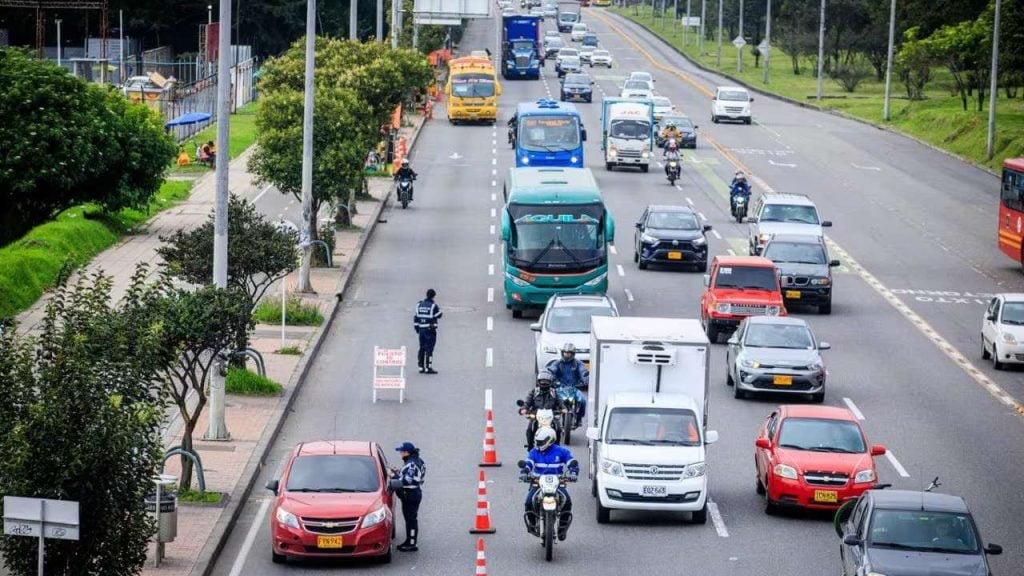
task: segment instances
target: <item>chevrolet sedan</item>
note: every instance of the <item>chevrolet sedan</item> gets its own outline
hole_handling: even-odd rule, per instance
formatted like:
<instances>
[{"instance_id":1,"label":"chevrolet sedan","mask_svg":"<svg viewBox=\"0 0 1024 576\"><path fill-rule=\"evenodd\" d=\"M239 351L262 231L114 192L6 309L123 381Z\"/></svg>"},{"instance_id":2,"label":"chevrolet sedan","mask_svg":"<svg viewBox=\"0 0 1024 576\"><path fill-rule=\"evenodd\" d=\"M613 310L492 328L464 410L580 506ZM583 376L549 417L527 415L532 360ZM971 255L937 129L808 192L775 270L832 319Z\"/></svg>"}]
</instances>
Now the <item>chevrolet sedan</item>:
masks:
<instances>
[{"instance_id":1,"label":"chevrolet sedan","mask_svg":"<svg viewBox=\"0 0 1024 576\"><path fill-rule=\"evenodd\" d=\"M734 397L743 399L749 394L770 392L792 394L809 395L813 402L820 403L824 401L827 372L819 351L831 349L828 343L818 342L804 320L791 317L752 316L743 320L728 342L727 357L727 385L734 387Z\"/></svg>"}]
</instances>

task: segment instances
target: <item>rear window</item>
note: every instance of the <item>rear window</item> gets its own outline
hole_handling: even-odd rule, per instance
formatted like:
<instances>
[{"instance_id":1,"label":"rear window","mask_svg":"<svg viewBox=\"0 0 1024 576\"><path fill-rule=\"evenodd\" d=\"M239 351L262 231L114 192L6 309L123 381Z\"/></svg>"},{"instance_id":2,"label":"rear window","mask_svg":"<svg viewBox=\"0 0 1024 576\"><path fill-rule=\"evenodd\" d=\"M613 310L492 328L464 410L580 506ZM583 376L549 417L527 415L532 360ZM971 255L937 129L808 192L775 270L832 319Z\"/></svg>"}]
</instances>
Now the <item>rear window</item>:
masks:
<instances>
[{"instance_id":1,"label":"rear window","mask_svg":"<svg viewBox=\"0 0 1024 576\"><path fill-rule=\"evenodd\" d=\"M715 288L728 288L773 291L777 290L776 275L773 267L755 266L720 266L716 275Z\"/></svg>"}]
</instances>

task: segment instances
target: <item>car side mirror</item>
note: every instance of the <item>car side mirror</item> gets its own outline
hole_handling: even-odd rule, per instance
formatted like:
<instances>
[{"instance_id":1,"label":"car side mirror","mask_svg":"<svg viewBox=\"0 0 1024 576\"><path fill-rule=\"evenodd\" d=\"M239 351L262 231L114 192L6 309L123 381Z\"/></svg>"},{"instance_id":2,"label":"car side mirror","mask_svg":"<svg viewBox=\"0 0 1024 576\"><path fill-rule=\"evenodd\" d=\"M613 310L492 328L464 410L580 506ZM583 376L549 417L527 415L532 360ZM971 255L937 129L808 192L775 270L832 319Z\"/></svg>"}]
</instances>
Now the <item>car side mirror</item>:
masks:
<instances>
[{"instance_id":1,"label":"car side mirror","mask_svg":"<svg viewBox=\"0 0 1024 576\"><path fill-rule=\"evenodd\" d=\"M703 232L707 232L712 230L712 225L703 225Z\"/></svg>"},{"instance_id":2,"label":"car side mirror","mask_svg":"<svg viewBox=\"0 0 1024 576\"><path fill-rule=\"evenodd\" d=\"M755 445L758 448L767 450L771 448L771 442L768 438L764 437L756 438Z\"/></svg>"},{"instance_id":3,"label":"car side mirror","mask_svg":"<svg viewBox=\"0 0 1024 576\"><path fill-rule=\"evenodd\" d=\"M870 449L871 456L881 456L883 455L888 451L884 445L876 444L871 446L871 451Z\"/></svg>"},{"instance_id":4,"label":"car side mirror","mask_svg":"<svg viewBox=\"0 0 1024 576\"><path fill-rule=\"evenodd\" d=\"M986 317L985 317L987 321L995 322L996 321L996 317L995 314L991 314L987 314Z\"/></svg>"},{"instance_id":5,"label":"car side mirror","mask_svg":"<svg viewBox=\"0 0 1024 576\"><path fill-rule=\"evenodd\" d=\"M826 221L828 220L824 221L821 224L822 227L832 227L833 223L830 221Z\"/></svg>"},{"instance_id":6,"label":"car side mirror","mask_svg":"<svg viewBox=\"0 0 1024 576\"><path fill-rule=\"evenodd\" d=\"M711 99L712 101L716 101L717 99L716 97L712 96Z\"/></svg>"},{"instance_id":7,"label":"car side mirror","mask_svg":"<svg viewBox=\"0 0 1024 576\"><path fill-rule=\"evenodd\" d=\"M1000 545L994 544L988 544L984 550L986 554L993 555L998 555L1002 554L1003 549Z\"/></svg>"},{"instance_id":8,"label":"car side mirror","mask_svg":"<svg viewBox=\"0 0 1024 576\"><path fill-rule=\"evenodd\" d=\"M265 487L276 495L277 495L279 487L279 480L271 480L266 483Z\"/></svg>"},{"instance_id":9,"label":"car side mirror","mask_svg":"<svg viewBox=\"0 0 1024 576\"><path fill-rule=\"evenodd\" d=\"M539 332L541 331L541 327L540 323L531 323L530 326L531 331Z\"/></svg>"},{"instance_id":10,"label":"car side mirror","mask_svg":"<svg viewBox=\"0 0 1024 576\"><path fill-rule=\"evenodd\" d=\"M705 431L705 444L707 445L716 443L719 439L719 435L717 431L713 430Z\"/></svg>"},{"instance_id":11,"label":"car side mirror","mask_svg":"<svg viewBox=\"0 0 1024 576\"><path fill-rule=\"evenodd\" d=\"M695 125L693 126L694 130L700 129L699 128L699 126L697 125Z\"/></svg>"},{"instance_id":12,"label":"car side mirror","mask_svg":"<svg viewBox=\"0 0 1024 576\"><path fill-rule=\"evenodd\" d=\"M843 539L843 544L850 546L861 546L863 542L861 538L854 534L847 534Z\"/></svg>"},{"instance_id":13,"label":"car side mirror","mask_svg":"<svg viewBox=\"0 0 1024 576\"><path fill-rule=\"evenodd\" d=\"M643 223L642 221L639 221L635 223L635 227L638 229L642 229Z\"/></svg>"},{"instance_id":14,"label":"car side mirror","mask_svg":"<svg viewBox=\"0 0 1024 576\"><path fill-rule=\"evenodd\" d=\"M818 349L821 350L829 350L832 348L831 347L830 343L826 342L820 342L818 345Z\"/></svg>"},{"instance_id":15,"label":"car side mirror","mask_svg":"<svg viewBox=\"0 0 1024 576\"><path fill-rule=\"evenodd\" d=\"M585 434L588 439L592 441L596 441L600 440L599 431L598 427L588 427Z\"/></svg>"},{"instance_id":16,"label":"car side mirror","mask_svg":"<svg viewBox=\"0 0 1024 576\"><path fill-rule=\"evenodd\" d=\"M519 400L516 400L516 405L519 407L523 407L525 406L525 402L521 399L517 399Z\"/></svg>"},{"instance_id":17,"label":"car side mirror","mask_svg":"<svg viewBox=\"0 0 1024 576\"><path fill-rule=\"evenodd\" d=\"M750 97L749 100L749 102L753 102L755 99L752 97Z\"/></svg>"},{"instance_id":18,"label":"car side mirror","mask_svg":"<svg viewBox=\"0 0 1024 576\"><path fill-rule=\"evenodd\" d=\"M746 220L747 223L756 223L758 222L758 218L756 217L747 217Z\"/></svg>"},{"instance_id":19,"label":"car side mirror","mask_svg":"<svg viewBox=\"0 0 1024 576\"><path fill-rule=\"evenodd\" d=\"M703 277L703 283L705 287L709 287L710 283L710 274L704 274Z\"/></svg>"},{"instance_id":20,"label":"car side mirror","mask_svg":"<svg viewBox=\"0 0 1024 576\"><path fill-rule=\"evenodd\" d=\"M832 260L829 262L829 266L832 267L837 267L841 266L841 262L838 260Z\"/></svg>"},{"instance_id":21,"label":"car side mirror","mask_svg":"<svg viewBox=\"0 0 1024 576\"><path fill-rule=\"evenodd\" d=\"M734 346L739 344L739 341L737 335L733 335L727 340L727 344L730 345Z\"/></svg>"}]
</instances>

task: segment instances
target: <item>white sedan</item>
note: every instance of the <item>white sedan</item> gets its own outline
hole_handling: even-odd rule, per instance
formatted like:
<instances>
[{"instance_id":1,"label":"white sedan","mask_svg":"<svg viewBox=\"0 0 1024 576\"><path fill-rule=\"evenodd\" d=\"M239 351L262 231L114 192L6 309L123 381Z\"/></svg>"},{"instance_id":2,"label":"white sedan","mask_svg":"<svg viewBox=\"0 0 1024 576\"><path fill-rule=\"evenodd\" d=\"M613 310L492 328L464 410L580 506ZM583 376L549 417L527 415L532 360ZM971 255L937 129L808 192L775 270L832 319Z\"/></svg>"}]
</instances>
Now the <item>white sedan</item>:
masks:
<instances>
[{"instance_id":1,"label":"white sedan","mask_svg":"<svg viewBox=\"0 0 1024 576\"><path fill-rule=\"evenodd\" d=\"M659 120L665 116L673 114L674 107L670 99L663 96L656 96L651 99L654 105L654 110L653 114L656 120Z\"/></svg>"},{"instance_id":2,"label":"white sedan","mask_svg":"<svg viewBox=\"0 0 1024 576\"><path fill-rule=\"evenodd\" d=\"M559 358L560 350L565 343L573 343L577 350L576 358L586 363L589 369L591 317L596 316L619 316L617 307L613 299L606 295L560 294L550 298L542 315L537 323L531 325L531 329L536 333L536 346L535 369L543 368L550 361Z\"/></svg>"},{"instance_id":3,"label":"white sedan","mask_svg":"<svg viewBox=\"0 0 1024 576\"><path fill-rule=\"evenodd\" d=\"M654 96L653 89L650 83L642 81L626 81L623 86L620 95L621 98L632 98L649 99Z\"/></svg>"},{"instance_id":4,"label":"white sedan","mask_svg":"<svg viewBox=\"0 0 1024 576\"><path fill-rule=\"evenodd\" d=\"M611 69L613 60L609 50L597 49L591 54L590 63L591 67L598 66L605 66Z\"/></svg>"},{"instance_id":5,"label":"white sedan","mask_svg":"<svg viewBox=\"0 0 1024 576\"><path fill-rule=\"evenodd\" d=\"M991 301L983 316L981 336L982 359L992 359L995 370L1001 370L1009 363L1018 364L1024 363L1024 293L1006 293L996 295Z\"/></svg>"},{"instance_id":6,"label":"white sedan","mask_svg":"<svg viewBox=\"0 0 1024 576\"><path fill-rule=\"evenodd\" d=\"M590 63L595 47L591 46L584 45L579 48L579 55L582 63Z\"/></svg>"}]
</instances>

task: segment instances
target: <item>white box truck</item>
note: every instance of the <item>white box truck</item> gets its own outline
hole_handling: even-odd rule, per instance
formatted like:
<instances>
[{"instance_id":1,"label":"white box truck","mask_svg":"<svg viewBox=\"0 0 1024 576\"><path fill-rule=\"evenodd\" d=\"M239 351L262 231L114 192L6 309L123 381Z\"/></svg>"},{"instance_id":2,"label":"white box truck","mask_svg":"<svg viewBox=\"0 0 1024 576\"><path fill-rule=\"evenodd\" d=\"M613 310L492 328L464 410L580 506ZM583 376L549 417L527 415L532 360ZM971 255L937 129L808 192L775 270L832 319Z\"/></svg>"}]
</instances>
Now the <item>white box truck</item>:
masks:
<instances>
[{"instance_id":1,"label":"white box truck","mask_svg":"<svg viewBox=\"0 0 1024 576\"><path fill-rule=\"evenodd\" d=\"M608 523L611 510L655 510L691 512L694 523L706 523L708 494L704 446L717 441L718 432L706 430L710 344L698 320L636 317L593 317L591 331L591 370L588 400L590 411L587 434L590 444L589 476L592 481L592 495L597 498L597 522Z\"/></svg>"},{"instance_id":2,"label":"white box truck","mask_svg":"<svg viewBox=\"0 0 1024 576\"><path fill-rule=\"evenodd\" d=\"M605 154L606 169L611 171L617 166L639 166L643 172L647 172L652 158L654 146L654 113L653 101L642 99L616 98L604 98L602 104L602 140L601 147Z\"/></svg>"}]
</instances>

